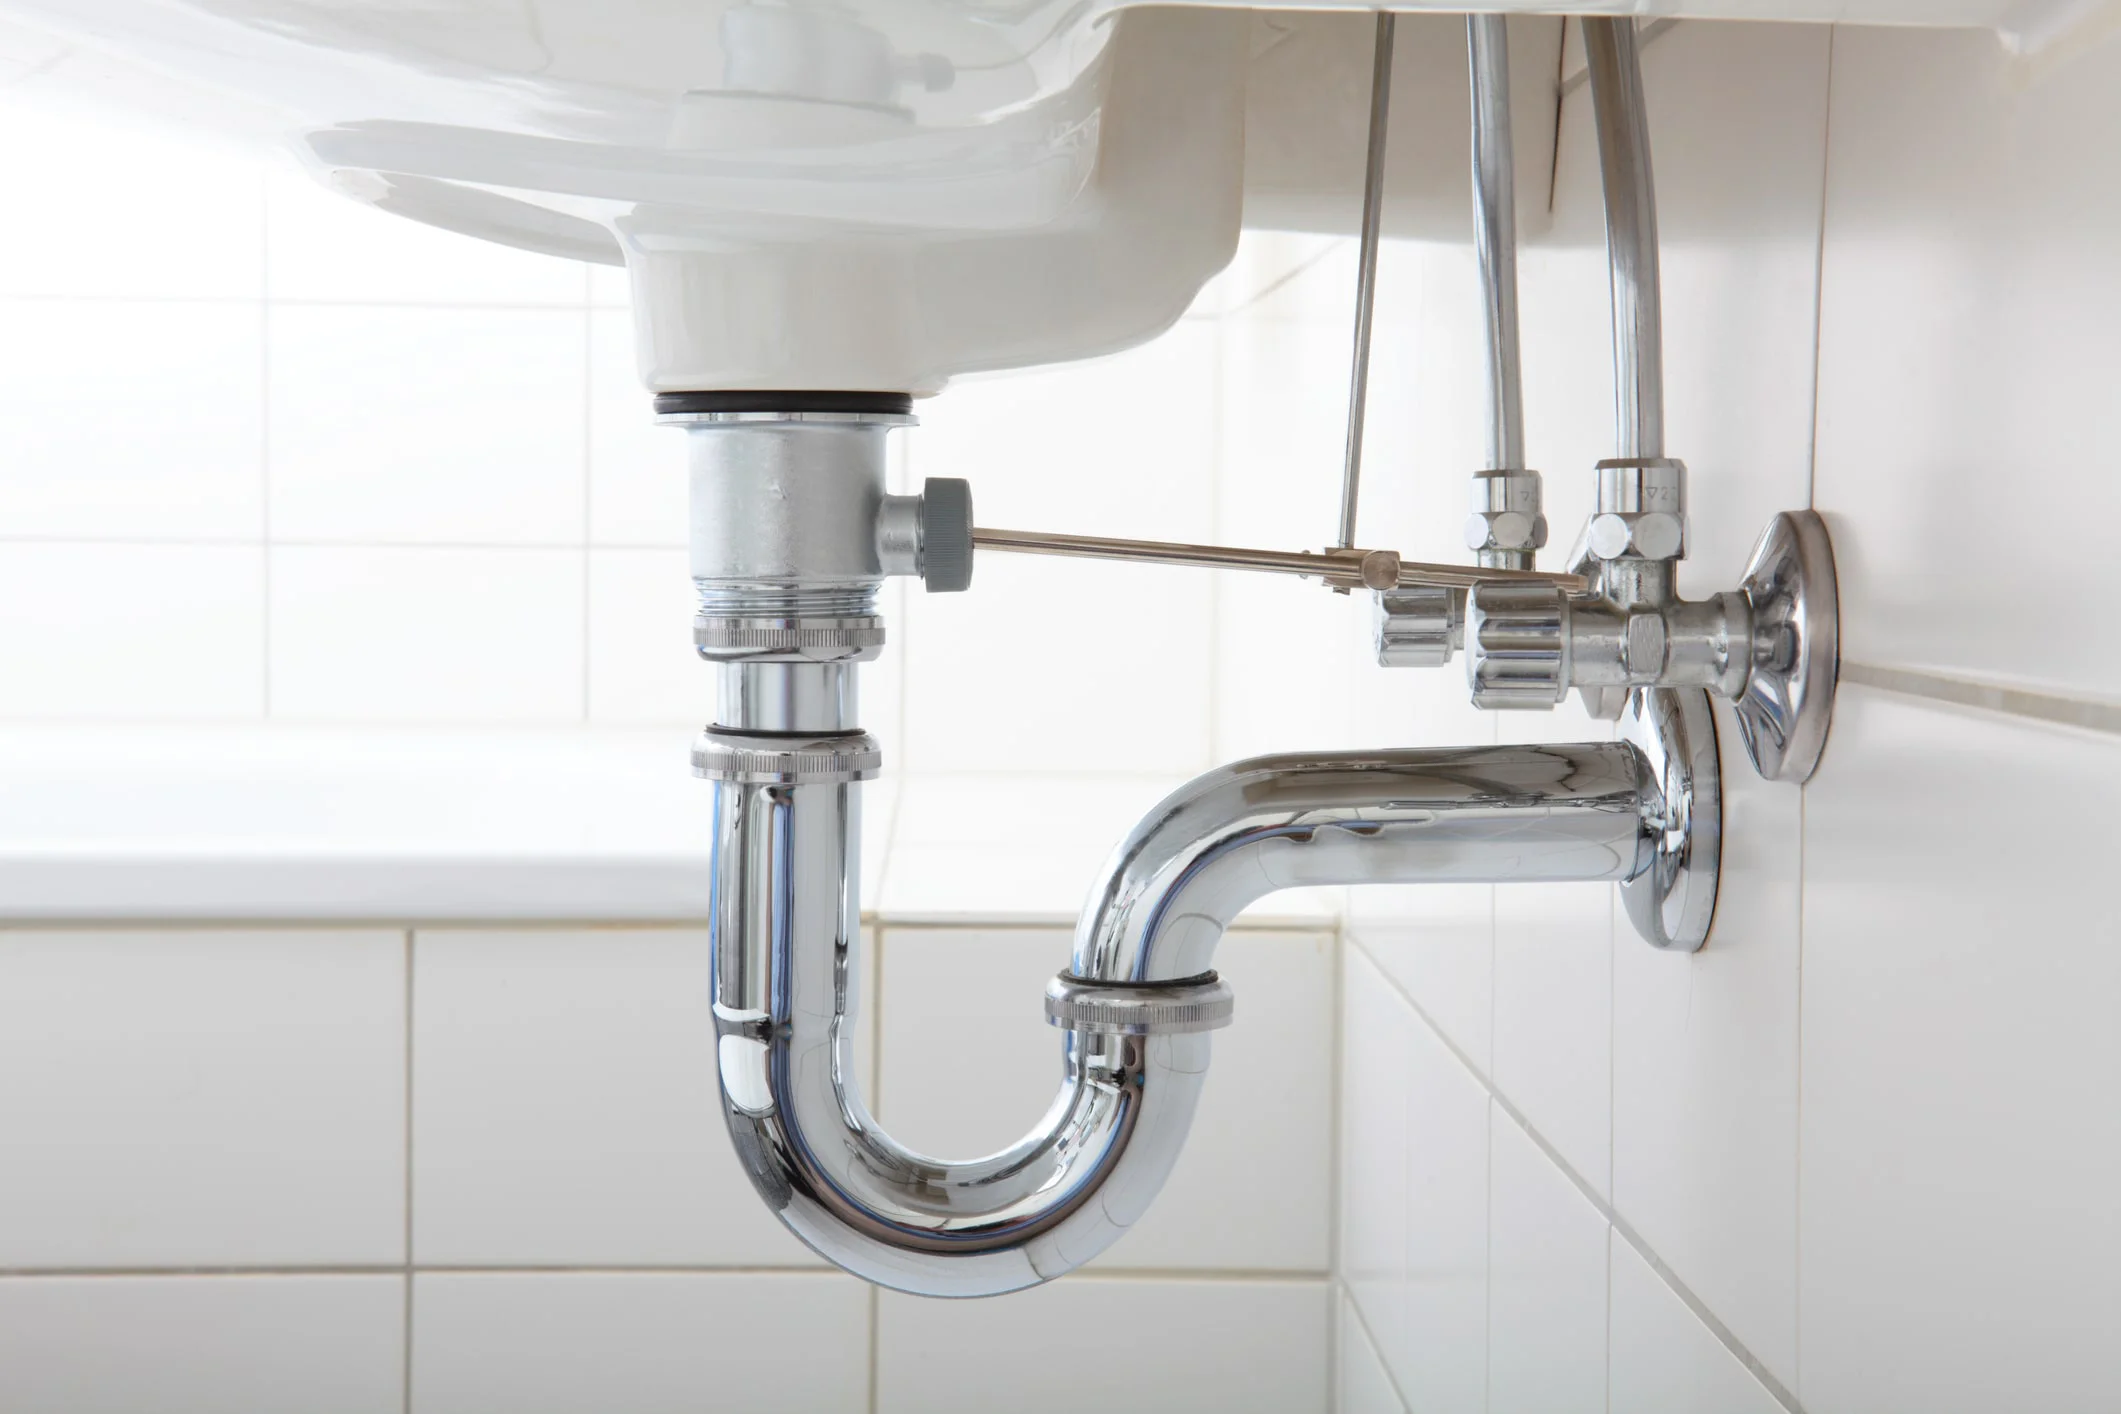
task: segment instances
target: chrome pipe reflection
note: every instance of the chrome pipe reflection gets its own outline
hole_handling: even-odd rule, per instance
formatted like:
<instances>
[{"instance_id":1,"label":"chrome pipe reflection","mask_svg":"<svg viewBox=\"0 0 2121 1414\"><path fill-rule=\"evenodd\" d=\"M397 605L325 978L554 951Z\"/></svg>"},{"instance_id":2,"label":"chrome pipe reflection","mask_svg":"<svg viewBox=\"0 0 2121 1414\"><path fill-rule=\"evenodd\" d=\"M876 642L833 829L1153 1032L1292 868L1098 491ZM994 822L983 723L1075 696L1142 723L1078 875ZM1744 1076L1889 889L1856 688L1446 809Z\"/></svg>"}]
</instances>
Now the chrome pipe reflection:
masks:
<instances>
[{"instance_id":1,"label":"chrome pipe reflection","mask_svg":"<svg viewBox=\"0 0 2121 1414\"><path fill-rule=\"evenodd\" d=\"M991 1156L955 1161L920 1155L896 1143L869 1115L855 1077L853 1040L859 1007L859 785L853 780L807 782L719 779L716 783L711 922L719 1064L725 1111L739 1157L761 1195L799 1237L831 1262L882 1285L936 1297L998 1294L1049 1280L1096 1256L1137 1222L1171 1170L1192 1120L1210 1057L1206 1033L1105 1034L1083 1026L1063 1030L1061 1083L1051 1105L1021 1141ZM1123 984L1194 978L1206 971L1225 926L1247 905L1279 889L1311 885L1445 881L1628 880L1651 866L1663 807L1658 784L1637 749L1624 743L1272 756L1212 770L1159 803L1112 856L1081 914L1070 971L1076 979ZM1021 818L991 823L1035 837L1042 825L1028 806ZM805 747L823 762L829 743Z\"/></svg>"},{"instance_id":2,"label":"chrome pipe reflection","mask_svg":"<svg viewBox=\"0 0 2121 1414\"><path fill-rule=\"evenodd\" d=\"M1600 157L1610 268L1619 458L1662 458L1664 442L1660 285L1657 224L1646 105L1641 74L1637 25L1632 17L1583 18L1582 25Z\"/></svg>"},{"instance_id":3,"label":"chrome pipe reflection","mask_svg":"<svg viewBox=\"0 0 2121 1414\"><path fill-rule=\"evenodd\" d=\"M1473 111L1471 155L1475 211L1475 242L1483 288L1486 336L1488 408L1488 468L1517 470L1525 466L1517 296L1514 169L1506 16L1489 14L1467 17L1470 80Z\"/></svg>"}]
</instances>

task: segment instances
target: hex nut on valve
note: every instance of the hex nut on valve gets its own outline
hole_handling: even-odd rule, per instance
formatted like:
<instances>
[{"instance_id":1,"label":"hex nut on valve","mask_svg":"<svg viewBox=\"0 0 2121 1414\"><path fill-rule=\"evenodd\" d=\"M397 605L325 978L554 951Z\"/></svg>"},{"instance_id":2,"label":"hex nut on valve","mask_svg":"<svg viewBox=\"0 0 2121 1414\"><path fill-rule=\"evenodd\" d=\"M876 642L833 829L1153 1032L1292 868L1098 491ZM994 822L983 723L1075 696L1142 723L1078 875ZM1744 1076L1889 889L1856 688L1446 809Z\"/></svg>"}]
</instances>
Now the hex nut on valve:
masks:
<instances>
[{"instance_id":1,"label":"hex nut on valve","mask_svg":"<svg viewBox=\"0 0 2121 1414\"><path fill-rule=\"evenodd\" d=\"M1493 550L1533 552L1547 544L1548 526L1541 507L1542 490L1539 473L1531 471L1483 471L1475 474L1471 484L1470 512L1463 526L1467 548L1476 552Z\"/></svg>"},{"instance_id":2,"label":"hex nut on valve","mask_svg":"<svg viewBox=\"0 0 2121 1414\"><path fill-rule=\"evenodd\" d=\"M1661 560L1679 556L1684 546L1684 521L1679 515L1666 512L1598 514L1591 520L1585 542L1591 554L1602 561L1630 558Z\"/></svg>"},{"instance_id":3,"label":"hex nut on valve","mask_svg":"<svg viewBox=\"0 0 2121 1414\"><path fill-rule=\"evenodd\" d=\"M1638 559L1667 560L1684 554L1686 534L1686 467L1674 458L1608 459L1597 463L1598 478L1596 511L1586 530L1585 543L1590 554L1600 560Z\"/></svg>"}]
</instances>

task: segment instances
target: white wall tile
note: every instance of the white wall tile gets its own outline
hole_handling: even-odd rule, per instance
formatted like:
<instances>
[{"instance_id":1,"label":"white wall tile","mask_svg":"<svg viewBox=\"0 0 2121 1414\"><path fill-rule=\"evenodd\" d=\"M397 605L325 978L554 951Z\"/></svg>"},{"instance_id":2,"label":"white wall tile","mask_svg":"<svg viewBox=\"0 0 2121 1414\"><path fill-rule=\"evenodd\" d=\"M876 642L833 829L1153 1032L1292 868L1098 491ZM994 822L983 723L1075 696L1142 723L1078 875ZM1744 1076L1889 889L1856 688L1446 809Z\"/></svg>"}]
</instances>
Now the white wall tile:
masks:
<instances>
[{"instance_id":1,"label":"white wall tile","mask_svg":"<svg viewBox=\"0 0 2121 1414\"><path fill-rule=\"evenodd\" d=\"M2121 435L2111 370L2121 361L2121 272L2111 256L2121 235L2121 190L2101 179L2121 117L2121 48L2090 42L2069 60L2034 72L1979 32L1840 28L1835 35L1831 166L1821 319L1818 505L1832 516L1843 605L1843 653L1849 659L2000 677L2110 695L2121 692L2121 660L2083 648L2104 638L2105 550L2072 554L2064 544L2106 545L2103 529L2121 520L2121 489L2112 477L2085 473ZM2069 488L2059 496L2025 496L2017 488L2061 477ZM1967 566L1980 565L1982 594L1965 593Z\"/></svg>"},{"instance_id":2,"label":"white wall tile","mask_svg":"<svg viewBox=\"0 0 2121 1414\"><path fill-rule=\"evenodd\" d=\"M1336 1313L1338 1351L1334 1408L1337 1414L1407 1414L1381 1359L1361 1324L1353 1303L1343 1298Z\"/></svg>"},{"instance_id":3,"label":"white wall tile","mask_svg":"<svg viewBox=\"0 0 2121 1414\"><path fill-rule=\"evenodd\" d=\"M1134 1406L1179 1414L1222 1414L1235 1409L1324 1414L1328 1398L1328 1286L1314 1281L1166 1281L1078 1276L994 1301L935 1301L882 1291L878 1295L876 1414L983 1414L1006 1407L1014 1414L1069 1414L1084 1408ZM1083 1333L1089 1329L1124 1333L1098 1344L1096 1359L1082 1359ZM1029 1377L1031 1371L1065 1372L1048 1379Z\"/></svg>"},{"instance_id":4,"label":"white wall tile","mask_svg":"<svg viewBox=\"0 0 2121 1414\"><path fill-rule=\"evenodd\" d=\"M10 300L0 310L7 336L0 338L0 530L8 536L95 539L256 539L263 525L263 322L257 304L119 301ZM17 270L0 255L0 273Z\"/></svg>"},{"instance_id":5,"label":"white wall tile","mask_svg":"<svg viewBox=\"0 0 2121 1414\"><path fill-rule=\"evenodd\" d=\"M0 1124L9 1157L0 1167L0 1268L354 1264L400 1262L404 1253L404 940L397 932L0 932Z\"/></svg>"},{"instance_id":6,"label":"white wall tile","mask_svg":"<svg viewBox=\"0 0 2121 1414\"><path fill-rule=\"evenodd\" d=\"M1801 1397L1818 1414L1869 1408L2087 1410L2112 1406L2121 1391L2110 1338L2121 1322L2121 1114L2111 1092L2121 1068L2121 925L2100 882L2112 872L2113 803L2121 799L2121 744L2104 738L1927 705L1844 684L1828 759L1807 790L1803 992Z\"/></svg>"},{"instance_id":7,"label":"white wall tile","mask_svg":"<svg viewBox=\"0 0 2121 1414\"><path fill-rule=\"evenodd\" d=\"M631 310L598 309L590 315L589 376L590 537L594 543L682 548L687 540L686 434L680 428L659 426L654 420L653 401L636 371Z\"/></svg>"},{"instance_id":8,"label":"white wall tile","mask_svg":"<svg viewBox=\"0 0 2121 1414\"><path fill-rule=\"evenodd\" d=\"M420 1414L573 1413L595 1407L647 1411L780 1409L852 1414L866 1407L869 1381L869 1297L856 1279L827 1274L425 1274L414 1285L411 1407Z\"/></svg>"},{"instance_id":9,"label":"white wall tile","mask_svg":"<svg viewBox=\"0 0 2121 1414\"><path fill-rule=\"evenodd\" d=\"M663 549L591 550L589 557L589 719L596 724L678 723L699 726L715 716L716 669L700 659L692 644L694 594L684 551Z\"/></svg>"},{"instance_id":10,"label":"white wall tile","mask_svg":"<svg viewBox=\"0 0 2121 1414\"><path fill-rule=\"evenodd\" d=\"M18 135L0 154L0 186L9 192L15 215L0 232L0 293L44 296L255 299L263 292L263 193L266 163L203 143L176 125L61 106L48 98L11 96L0 111L7 130Z\"/></svg>"},{"instance_id":11,"label":"white wall tile","mask_svg":"<svg viewBox=\"0 0 2121 1414\"><path fill-rule=\"evenodd\" d=\"M1609 1194L1611 1174L1612 952L1615 942L1610 883L1547 883L1496 886L1496 914L1493 1078L1496 1086L1600 1194Z\"/></svg>"},{"instance_id":12,"label":"white wall tile","mask_svg":"<svg viewBox=\"0 0 2121 1414\"><path fill-rule=\"evenodd\" d=\"M457 310L293 306L272 309L268 333L272 532L278 539L334 542L576 544L586 536L586 314L579 311Z\"/></svg>"},{"instance_id":13,"label":"white wall tile","mask_svg":"<svg viewBox=\"0 0 2121 1414\"><path fill-rule=\"evenodd\" d=\"M1753 545L1774 514L1810 504L1818 253L1826 143L1829 30L1821 25L1680 23L1663 32L1643 54L1652 120L1663 299L1668 446L1689 466L1689 544L1679 578L1682 593L1697 597L1733 587L1741 577ZM1582 523L1556 525L1557 551L1567 548ZM1571 110L1588 109L1588 84L1570 96ZM1566 475L1588 487L1588 468L1578 463ZM1584 331L1605 333L1606 321Z\"/></svg>"},{"instance_id":14,"label":"white wall tile","mask_svg":"<svg viewBox=\"0 0 2121 1414\"><path fill-rule=\"evenodd\" d=\"M268 289L273 300L381 304L465 305L478 304L581 305L587 297L587 276L581 264L498 245L381 211L330 188L304 171L274 170L266 189Z\"/></svg>"},{"instance_id":15,"label":"white wall tile","mask_svg":"<svg viewBox=\"0 0 2121 1414\"><path fill-rule=\"evenodd\" d=\"M810 1266L817 1261L764 1207L733 1157L716 1083L708 942L702 930L519 931L431 930L418 933L415 950L414 1250L423 1265Z\"/></svg>"},{"instance_id":16,"label":"white wall tile","mask_svg":"<svg viewBox=\"0 0 2121 1414\"><path fill-rule=\"evenodd\" d=\"M1363 886L1349 890L1349 930L1380 969L1421 1006L1434 1025L1484 1074L1492 1062L1494 891L1493 885L1437 885Z\"/></svg>"},{"instance_id":17,"label":"white wall tile","mask_svg":"<svg viewBox=\"0 0 2121 1414\"><path fill-rule=\"evenodd\" d=\"M914 708L907 722L906 766L925 772L1023 771L1156 772L1190 775L1210 766L1210 584L1200 571L1156 566L982 554L972 593L909 595L900 643Z\"/></svg>"},{"instance_id":18,"label":"white wall tile","mask_svg":"<svg viewBox=\"0 0 2121 1414\"><path fill-rule=\"evenodd\" d=\"M1340 1210L1336 1271L1388 1361L1403 1340L1411 1318L1407 1260L1410 1090L1414 1020L1366 953L1351 944L1343 957Z\"/></svg>"},{"instance_id":19,"label":"white wall tile","mask_svg":"<svg viewBox=\"0 0 2121 1414\"><path fill-rule=\"evenodd\" d=\"M1345 982L1346 1029L1344 1142L1347 1146L1341 1270L1410 1408L1479 1409L1486 1388L1488 1251L1489 1101L1486 1092L1365 959L1351 955Z\"/></svg>"},{"instance_id":20,"label":"white wall tile","mask_svg":"<svg viewBox=\"0 0 2121 1414\"><path fill-rule=\"evenodd\" d=\"M1369 595L1337 595L1313 581L1268 575L1218 574L1213 590L1216 633L1212 758L1225 761L1278 752L1344 749L1357 744L1350 707L1353 694L1344 689L1359 659L1371 653ZM1271 548L1299 548L1276 541Z\"/></svg>"},{"instance_id":21,"label":"white wall tile","mask_svg":"<svg viewBox=\"0 0 2121 1414\"><path fill-rule=\"evenodd\" d=\"M930 776L916 772L899 773L901 792L889 863L875 909L888 917L1075 918L1111 853L1143 815L1181 783L1173 777L992 774L987 776ZM915 686L911 710L917 715L929 700Z\"/></svg>"},{"instance_id":22,"label":"white wall tile","mask_svg":"<svg viewBox=\"0 0 2121 1414\"><path fill-rule=\"evenodd\" d=\"M1629 1245L1615 1236L1611 1244L1611 1321L1608 1408L1630 1414L1780 1414L1782 1407L1713 1335Z\"/></svg>"},{"instance_id":23,"label":"white wall tile","mask_svg":"<svg viewBox=\"0 0 2121 1414\"><path fill-rule=\"evenodd\" d=\"M0 676L0 712L13 716L116 720L160 717L191 720L256 718L263 710L264 670L265 553L251 547L0 543L0 656L9 666Z\"/></svg>"},{"instance_id":24,"label":"white wall tile","mask_svg":"<svg viewBox=\"0 0 2121 1414\"><path fill-rule=\"evenodd\" d=\"M1606 1410L1607 1302L1607 1222L1513 1120L1498 1110L1492 1118L1488 1374L1487 1407L1491 1414L1559 1414Z\"/></svg>"},{"instance_id":25,"label":"white wall tile","mask_svg":"<svg viewBox=\"0 0 2121 1414\"><path fill-rule=\"evenodd\" d=\"M352 547L282 547L271 553L271 704L275 716L329 720L545 722L580 720L584 696L584 554L563 550Z\"/></svg>"},{"instance_id":26,"label":"white wall tile","mask_svg":"<svg viewBox=\"0 0 2121 1414\"><path fill-rule=\"evenodd\" d=\"M1212 321L1183 320L1153 341L1120 355L1075 364L957 380L944 394L921 403L919 429L905 434L912 477L960 477L970 480L981 525L1143 538L1201 540L1210 529L1211 482L1215 472L1216 329ZM983 575L997 556L987 555L979 563Z\"/></svg>"},{"instance_id":27,"label":"white wall tile","mask_svg":"<svg viewBox=\"0 0 2121 1414\"><path fill-rule=\"evenodd\" d=\"M1796 1380L1799 935L1802 794L1787 783L1763 781L1750 766L1730 714L1718 708L1724 801L1718 908L1709 942L1695 955L1663 953L1642 944L1614 897L1613 1008L1613 1201L1616 1209L1759 1359L1786 1384Z\"/></svg>"},{"instance_id":28,"label":"white wall tile","mask_svg":"<svg viewBox=\"0 0 2121 1414\"><path fill-rule=\"evenodd\" d=\"M1347 415L1350 326L1347 318L1297 319L1247 311L1224 320L1220 350L1219 448L1213 504L1213 531L1222 543L1289 549L1317 549L1329 544L1336 533ZM1315 584L1305 584L1314 594L1337 599Z\"/></svg>"},{"instance_id":29,"label":"white wall tile","mask_svg":"<svg viewBox=\"0 0 2121 1414\"><path fill-rule=\"evenodd\" d=\"M321 1414L400 1414L403 1408L404 1281L400 1276L289 1276L30 1278L0 1279L0 1406L18 1414L276 1414L296 1408Z\"/></svg>"},{"instance_id":30,"label":"white wall tile","mask_svg":"<svg viewBox=\"0 0 2121 1414\"><path fill-rule=\"evenodd\" d=\"M1239 932L1226 935L1214 963L1239 994L1240 1020L1214 1038L1211 1076L1179 1163L1146 1217L1098 1262L1114 1268L1187 1268L1323 1272L1329 1263L1328 1226L1331 1206L1333 941L1330 935ZM917 929L884 929L881 1076L875 1111L898 1140L924 1152L959 1158L994 1152L1018 1140L1045 1113L1060 1077L1060 1035L1043 1019L1043 987L1069 961L1070 935L1063 929Z\"/></svg>"}]
</instances>

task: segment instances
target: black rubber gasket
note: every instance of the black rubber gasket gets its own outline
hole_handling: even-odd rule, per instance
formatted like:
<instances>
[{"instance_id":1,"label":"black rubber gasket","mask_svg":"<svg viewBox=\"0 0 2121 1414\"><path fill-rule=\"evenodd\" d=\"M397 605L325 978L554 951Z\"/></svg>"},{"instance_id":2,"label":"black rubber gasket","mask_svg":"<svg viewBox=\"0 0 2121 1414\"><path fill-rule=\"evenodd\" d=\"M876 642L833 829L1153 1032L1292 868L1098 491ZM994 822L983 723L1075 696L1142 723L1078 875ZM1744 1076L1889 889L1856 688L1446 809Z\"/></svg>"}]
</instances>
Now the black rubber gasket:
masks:
<instances>
[{"instance_id":1,"label":"black rubber gasket","mask_svg":"<svg viewBox=\"0 0 2121 1414\"><path fill-rule=\"evenodd\" d=\"M784 390L719 390L657 393L654 400L656 415L686 415L732 413L838 413L872 415L911 415L912 394L887 392Z\"/></svg>"}]
</instances>

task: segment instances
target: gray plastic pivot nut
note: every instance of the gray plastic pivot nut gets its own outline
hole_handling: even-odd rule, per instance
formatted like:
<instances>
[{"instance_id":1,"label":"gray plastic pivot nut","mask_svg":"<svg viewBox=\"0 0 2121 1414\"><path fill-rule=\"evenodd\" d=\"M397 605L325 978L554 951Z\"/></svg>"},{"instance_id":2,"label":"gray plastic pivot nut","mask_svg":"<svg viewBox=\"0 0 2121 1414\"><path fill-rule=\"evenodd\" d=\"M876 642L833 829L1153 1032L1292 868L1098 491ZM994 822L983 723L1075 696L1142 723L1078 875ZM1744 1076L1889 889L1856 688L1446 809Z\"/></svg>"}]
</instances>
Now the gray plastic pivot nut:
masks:
<instances>
[{"instance_id":1,"label":"gray plastic pivot nut","mask_svg":"<svg viewBox=\"0 0 2121 1414\"><path fill-rule=\"evenodd\" d=\"M969 588L973 570L973 514L969 481L951 478L930 478L925 481L920 503L921 571L928 592L960 592Z\"/></svg>"}]
</instances>

